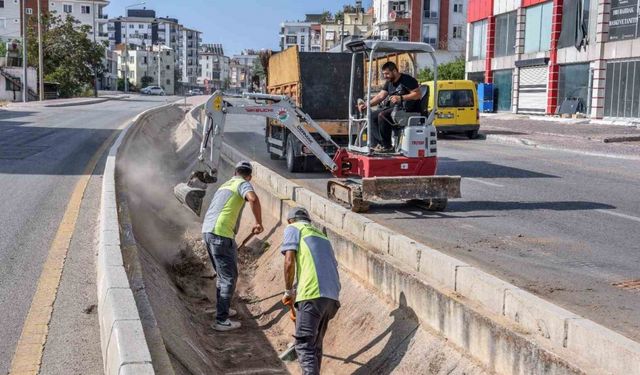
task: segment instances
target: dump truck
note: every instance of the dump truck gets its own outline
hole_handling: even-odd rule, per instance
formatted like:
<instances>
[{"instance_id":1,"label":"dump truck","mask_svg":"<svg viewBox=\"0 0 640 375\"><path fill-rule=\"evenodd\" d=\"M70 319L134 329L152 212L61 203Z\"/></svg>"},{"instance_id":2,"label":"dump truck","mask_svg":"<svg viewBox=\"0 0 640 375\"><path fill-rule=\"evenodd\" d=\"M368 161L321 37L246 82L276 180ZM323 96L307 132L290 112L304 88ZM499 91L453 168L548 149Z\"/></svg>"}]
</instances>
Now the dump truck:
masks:
<instances>
[{"instance_id":1,"label":"dump truck","mask_svg":"<svg viewBox=\"0 0 640 375\"><path fill-rule=\"evenodd\" d=\"M270 56L267 70L267 93L273 95L285 95L291 98L295 104L318 124L340 146L348 144L349 93L350 95L352 53L299 52L296 46ZM322 165L309 149L304 146L279 120L267 119L265 137L268 152L273 160L285 159L289 172L304 172L314 170ZM362 59L356 63L356 83L353 87L353 98L362 98L364 89L364 65ZM313 127L306 126L307 130L322 147L325 152L332 156L338 151L335 145L323 139Z\"/></svg>"}]
</instances>

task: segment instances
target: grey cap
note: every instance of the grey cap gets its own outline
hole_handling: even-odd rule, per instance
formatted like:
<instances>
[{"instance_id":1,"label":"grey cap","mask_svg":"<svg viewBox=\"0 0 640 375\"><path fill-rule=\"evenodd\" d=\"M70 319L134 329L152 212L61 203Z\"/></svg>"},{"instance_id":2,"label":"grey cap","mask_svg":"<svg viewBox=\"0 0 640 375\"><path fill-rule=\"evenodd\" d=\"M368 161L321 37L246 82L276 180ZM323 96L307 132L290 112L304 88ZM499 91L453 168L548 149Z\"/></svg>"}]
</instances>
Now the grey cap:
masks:
<instances>
[{"instance_id":1,"label":"grey cap","mask_svg":"<svg viewBox=\"0 0 640 375\"><path fill-rule=\"evenodd\" d=\"M300 220L305 220L310 221L310 216L308 212L305 208L301 207L295 207L291 209L290 209L287 216L287 220L291 220L295 219Z\"/></svg>"},{"instance_id":2,"label":"grey cap","mask_svg":"<svg viewBox=\"0 0 640 375\"><path fill-rule=\"evenodd\" d=\"M241 160L243 161L238 162L235 167L236 170L241 169L246 169L250 171L254 170L250 162L245 160Z\"/></svg>"}]
</instances>

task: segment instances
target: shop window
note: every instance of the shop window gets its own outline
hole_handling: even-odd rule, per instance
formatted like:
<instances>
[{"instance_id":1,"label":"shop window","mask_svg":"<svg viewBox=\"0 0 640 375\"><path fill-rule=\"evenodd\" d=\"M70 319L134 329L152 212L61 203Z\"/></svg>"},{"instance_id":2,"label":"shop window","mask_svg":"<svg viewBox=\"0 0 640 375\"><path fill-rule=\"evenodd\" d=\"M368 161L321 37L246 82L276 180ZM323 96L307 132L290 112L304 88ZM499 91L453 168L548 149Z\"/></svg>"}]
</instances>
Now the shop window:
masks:
<instances>
[{"instance_id":1,"label":"shop window","mask_svg":"<svg viewBox=\"0 0 640 375\"><path fill-rule=\"evenodd\" d=\"M541 51L548 51L550 47L553 3L550 2L526 8L525 19L525 41L524 52L529 53Z\"/></svg>"},{"instance_id":2,"label":"shop window","mask_svg":"<svg viewBox=\"0 0 640 375\"><path fill-rule=\"evenodd\" d=\"M585 113L589 104L588 102L589 94L589 72L590 68L589 64L573 64L569 65L561 65L559 69L558 96L559 100L558 105L561 105L564 100L567 99L579 98L582 102L583 105L580 112Z\"/></svg>"},{"instance_id":3,"label":"shop window","mask_svg":"<svg viewBox=\"0 0 640 375\"><path fill-rule=\"evenodd\" d=\"M497 70L499 71L494 71L493 76L494 91L495 107L497 111L511 111L512 101L512 70Z\"/></svg>"},{"instance_id":4,"label":"shop window","mask_svg":"<svg viewBox=\"0 0 640 375\"><path fill-rule=\"evenodd\" d=\"M486 56L486 44L487 24L487 20L481 20L483 21L474 22L471 29L472 33L471 58L473 60L484 59Z\"/></svg>"},{"instance_id":5,"label":"shop window","mask_svg":"<svg viewBox=\"0 0 640 375\"><path fill-rule=\"evenodd\" d=\"M516 32L516 11L500 15L495 18L496 27L495 38L495 57L507 56L515 54Z\"/></svg>"}]
</instances>

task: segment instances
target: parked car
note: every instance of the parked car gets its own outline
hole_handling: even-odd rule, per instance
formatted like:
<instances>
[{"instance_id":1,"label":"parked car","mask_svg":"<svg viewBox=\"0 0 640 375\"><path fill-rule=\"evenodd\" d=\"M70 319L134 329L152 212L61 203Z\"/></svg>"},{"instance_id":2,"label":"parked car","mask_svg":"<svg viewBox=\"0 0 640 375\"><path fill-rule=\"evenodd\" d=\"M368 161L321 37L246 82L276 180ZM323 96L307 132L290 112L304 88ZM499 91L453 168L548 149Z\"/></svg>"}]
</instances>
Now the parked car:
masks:
<instances>
[{"instance_id":1,"label":"parked car","mask_svg":"<svg viewBox=\"0 0 640 375\"><path fill-rule=\"evenodd\" d=\"M189 89L188 95L190 96L203 95L203 91L200 89L191 89L190 91Z\"/></svg>"},{"instance_id":2,"label":"parked car","mask_svg":"<svg viewBox=\"0 0 640 375\"><path fill-rule=\"evenodd\" d=\"M164 96L165 94L164 90L161 87L157 86L148 86L140 90L141 94L150 95L157 95Z\"/></svg>"}]
</instances>

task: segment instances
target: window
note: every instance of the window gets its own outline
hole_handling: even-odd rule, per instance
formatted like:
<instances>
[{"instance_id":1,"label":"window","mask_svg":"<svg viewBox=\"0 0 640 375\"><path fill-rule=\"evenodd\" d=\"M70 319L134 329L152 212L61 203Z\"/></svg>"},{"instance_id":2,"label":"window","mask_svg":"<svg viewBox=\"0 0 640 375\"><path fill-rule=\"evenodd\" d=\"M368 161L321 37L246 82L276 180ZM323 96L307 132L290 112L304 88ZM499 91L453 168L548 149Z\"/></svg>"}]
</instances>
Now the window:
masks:
<instances>
[{"instance_id":1,"label":"window","mask_svg":"<svg viewBox=\"0 0 640 375\"><path fill-rule=\"evenodd\" d=\"M133 24L129 24L129 29L134 29L135 27L135 25Z\"/></svg>"},{"instance_id":2,"label":"window","mask_svg":"<svg viewBox=\"0 0 640 375\"><path fill-rule=\"evenodd\" d=\"M73 11L73 6L69 4L64 4L63 7L63 12L66 13L72 13Z\"/></svg>"},{"instance_id":3,"label":"window","mask_svg":"<svg viewBox=\"0 0 640 375\"><path fill-rule=\"evenodd\" d=\"M148 60L146 56L144 56L143 59L143 64L148 64Z\"/></svg>"},{"instance_id":4,"label":"window","mask_svg":"<svg viewBox=\"0 0 640 375\"><path fill-rule=\"evenodd\" d=\"M6 18L0 18L0 29L5 29L6 27Z\"/></svg>"},{"instance_id":5,"label":"window","mask_svg":"<svg viewBox=\"0 0 640 375\"><path fill-rule=\"evenodd\" d=\"M423 42L429 44L434 47L436 47L437 41L437 27L436 25L428 24L423 24Z\"/></svg>"},{"instance_id":6,"label":"window","mask_svg":"<svg viewBox=\"0 0 640 375\"><path fill-rule=\"evenodd\" d=\"M170 65L166 65L166 70L170 70L171 69Z\"/></svg>"},{"instance_id":7,"label":"window","mask_svg":"<svg viewBox=\"0 0 640 375\"><path fill-rule=\"evenodd\" d=\"M583 108L578 108L579 112L585 113L588 106L589 92L588 94L589 82L589 72L590 68L589 64L573 64L569 65L561 65L559 68L558 95L558 105L562 104L565 98L578 98L582 100ZM628 105L624 107L627 112L624 117L629 117L636 112L631 109L635 106ZM631 62L627 73L633 78L636 69ZM626 102L632 102L632 98L628 97ZM621 102L625 103L625 99Z\"/></svg>"},{"instance_id":8,"label":"window","mask_svg":"<svg viewBox=\"0 0 640 375\"><path fill-rule=\"evenodd\" d=\"M515 46L516 40L515 36L516 30L516 11L500 15L495 18L496 27L495 38L495 48L494 52L496 57L507 56L515 54Z\"/></svg>"},{"instance_id":9,"label":"window","mask_svg":"<svg viewBox=\"0 0 640 375\"><path fill-rule=\"evenodd\" d=\"M453 12L456 13L463 13L463 4L461 3L454 3L453 8Z\"/></svg>"},{"instance_id":10,"label":"window","mask_svg":"<svg viewBox=\"0 0 640 375\"><path fill-rule=\"evenodd\" d=\"M464 26L460 25L454 25L453 28L452 38L455 39L461 39L462 37L462 31Z\"/></svg>"},{"instance_id":11,"label":"window","mask_svg":"<svg viewBox=\"0 0 640 375\"><path fill-rule=\"evenodd\" d=\"M574 46L579 47L588 43L589 28L590 0L566 0L563 4L563 12L561 33L558 42L558 47L562 48ZM611 35L615 39L616 32L614 27L614 31L609 30L610 41L612 39ZM623 9L617 9L617 11L624 14ZM634 30L636 25L631 25Z\"/></svg>"},{"instance_id":12,"label":"window","mask_svg":"<svg viewBox=\"0 0 640 375\"><path fill-rule=\"evenodd\" d=\"M171 84L171 80L170 79L166 79L166 84L169 85Z\"/></svg>"},{"instance_id":13,"label":"window","mask_svg":"<svg viewBox=\"0 0 640 375\"><path fill-rule=\"evenodd\" d=\"M286 39L286 43L289 44L297 44L297 37L295 36L287 36Z\"/></svg>"},{"instance_id":14,"label":"window","mask_svg":"<svg viewBox=\"0 0 640 375\"><path fill-rule=\"evenodd\" d=\"M461 107L473 107L474 103L473 90L438 90L438 107L442 108Z\"/></svg>"},{"instance_id":15,"label":"window","mask_svg":"<svg viewBox=\"0 0 640 375\"><path fill-rule=\"evenodd\" d=\"M84 14L89 14L91 13L91 9L90 6L81 6L81 13Z\"/></svg>"},{"instance_id":16,"label":"window","mask_svg":"<svg viewBox=\"0 0 640 375\"><path fill-rule=\"evenodd\" d=\"M138 29L144 29L145 27L145 25L143 24L138 24Z\"/></svg>"},{"instance_id":17,"label":"window","mask_svg":"<svg viewBox=\"0 0 640 375\"><path fill-rule=\"evenodd\" d=\"M471 46L471 59L473 60L484 59L486 56L486 44L487 24L487 20L481 20L483 21L474 22L471 29L472 33Z\"/></svg>"},{"instance_id":18,"label":"window","mask_svg":"<svg viewBox=\"0 0 640 375\"><path fill-rule=\"evenodd\" d=\"M525 15L525 45L524 52L527 53L549 50L550 46L553 2L548 2L543 4L527 8Z\"/></svg>"},{"instance_id":19,"label":"window","mask_svg":"<svg viewBox=\"0 0 640 375\"><path fill-rule=\"evenodd\" d=\"M494 96L496 101L495 106L497 111L511 111L512 101L512 70L511 69L507 70L498 70L494 71L493 79L494 89Z\"/></svg>"},{"instance_id":20,"label":"window","mask_svg":"<svg viewBox=\"0 0 640 375\"><path fill-rule=\"evenodd\" d=\"M425 20L426 19L438 18L439 2L438 0L425 0L423 6L423 11Z\"/></svg>"},{"instance_id":21,"label":"window","mask_svg":"<svg viewBox=\"0 0 640 375\"><path fill-rule=\"evenodd\" d=\"M4 0L0 0L0 8L4 8L5 7L4 4Z\"/></svg>"},{"instance_id":22,"label":"window","mask_svg":"<svg viewBox=\"0 0 640 375\"><path fill-rule=\"evenodd\" d=\"M300 43L303 47L305 44L305 36L301 36L300 39Z\"/></svg>"}]
</instances>

